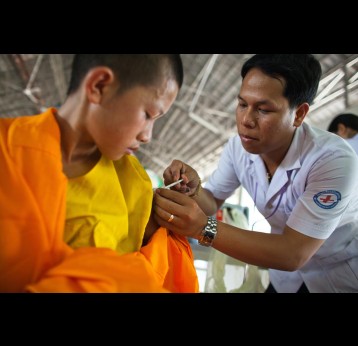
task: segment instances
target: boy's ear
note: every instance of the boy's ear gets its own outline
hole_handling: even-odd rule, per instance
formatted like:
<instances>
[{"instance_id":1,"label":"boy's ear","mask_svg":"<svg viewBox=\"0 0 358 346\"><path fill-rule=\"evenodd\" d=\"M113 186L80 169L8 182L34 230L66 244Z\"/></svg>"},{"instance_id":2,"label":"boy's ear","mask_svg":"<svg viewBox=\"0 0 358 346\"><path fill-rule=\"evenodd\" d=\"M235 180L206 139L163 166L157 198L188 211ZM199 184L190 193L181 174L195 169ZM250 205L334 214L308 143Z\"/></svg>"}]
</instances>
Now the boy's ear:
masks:
<instances>
[{"instance_id":1,"label":"boy's ear","mask_svg":"<svg viewBox=\"0 0 358 346\"><path fill-rule=\"evenodd\" d=\"M97 67L90 70L85 78L85 89L87 97L89 102L97 104L100 103L103 94L107 87L112 85L115 79L113 72L110 68L106 67Z\"/></svg>"}]
</instances>

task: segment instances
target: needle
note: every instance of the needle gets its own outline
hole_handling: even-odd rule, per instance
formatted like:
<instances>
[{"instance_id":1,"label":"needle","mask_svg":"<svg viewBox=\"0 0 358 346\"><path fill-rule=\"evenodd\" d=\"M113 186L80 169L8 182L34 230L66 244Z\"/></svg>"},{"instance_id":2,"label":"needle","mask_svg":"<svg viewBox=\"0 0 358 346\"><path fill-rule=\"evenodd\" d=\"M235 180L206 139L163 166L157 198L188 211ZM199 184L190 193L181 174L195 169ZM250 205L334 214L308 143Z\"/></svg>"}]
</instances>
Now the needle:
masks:
<instances>
[{"instance_id":1,"label":"needle","mask_svg":"<svg viewBox=\"0 0 358 346\"><path fill-rule=\"evenodd\" d=\"M183 181L183 179L181 179L179 180L174 182L170 184L163 187L163 188L168 189L173 186Z\"/></svg>"}]
</instances>

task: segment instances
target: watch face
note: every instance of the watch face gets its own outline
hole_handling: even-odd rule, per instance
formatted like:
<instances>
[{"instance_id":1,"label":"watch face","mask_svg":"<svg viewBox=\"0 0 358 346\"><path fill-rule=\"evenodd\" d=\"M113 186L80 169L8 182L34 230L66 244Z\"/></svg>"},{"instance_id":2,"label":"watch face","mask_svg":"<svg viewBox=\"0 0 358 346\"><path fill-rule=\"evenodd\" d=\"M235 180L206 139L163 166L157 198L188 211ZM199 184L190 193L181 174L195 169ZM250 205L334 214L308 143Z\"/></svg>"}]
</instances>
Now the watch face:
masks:
<instances>
[{"instance_id":1,"label":"watch face","mask_svg":"<svg viewBox=\"0 0 358 346\"><path fill-rule=\"evenodd\" d=\"M216 236L217 232L217 222L214 218L210 217L208 217L208 222L203 231L202 234L201 238L199 240L199 244L205 246L211 246Z\"/></svg>"},{"instance_id":2,"label":"watch face","mask_svg":"<svg viewBox=\"0 0 358 346\"><path fill-rule=\"evenodd\" d=\"M211 246L212 242L212 240L208 239L210 238L204 237L203 238L199 240L199 244L203 246L207 246L207 247Z\"/></svg>"}]
</instances>

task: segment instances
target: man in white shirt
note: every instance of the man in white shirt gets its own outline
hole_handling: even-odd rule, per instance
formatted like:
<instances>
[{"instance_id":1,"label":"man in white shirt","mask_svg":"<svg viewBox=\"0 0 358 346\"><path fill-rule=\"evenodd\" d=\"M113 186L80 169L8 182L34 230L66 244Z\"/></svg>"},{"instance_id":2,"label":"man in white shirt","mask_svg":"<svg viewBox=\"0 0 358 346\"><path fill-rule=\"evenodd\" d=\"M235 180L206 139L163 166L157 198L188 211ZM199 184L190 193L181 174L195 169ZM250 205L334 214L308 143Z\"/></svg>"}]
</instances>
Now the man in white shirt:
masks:
<instances>
[{"instance_id":1,"label":"man in white shirt","mask_svg":"<svg viewBox=\"0 0 358 346\"><path fill-rule=\"evenodd\" d=\"M182 177L183 182L170 190L158 189L155 194L154 203L155 217L158 223L174 232L199 240L199 245L210 246L241 261L270 269L270 285L267 292L358 292L358 157L350 146L341 138L326 131L314 128L303 122L315 97L321 76L320 63L311 54L258 54L246 61L241 71L243 81L238 97L236 116L238 135L230 139L224 148L217 168L210 177L204 188L201 188L199 175L193 168L179 160L174 160L163 174L165 185ZM249 230L233 226L216 220L211 217L223 203L239 186L243 186L253 199L257 208L271 225L271 235L260 231L259 226Z\"/></svg>"},{"instance_id":2,"label":"man in white shirt","mask_svg":"<svg viewBox=\"0 0 358 346\"><path fill-rule=\"evenodd\" d=\"M343 138L351 145L358 155L358 116L352 113L343 113L345 114L340 114L335 117L330 124L328 128L328 131L336 134Z\"/></svg>"}]
</instances>

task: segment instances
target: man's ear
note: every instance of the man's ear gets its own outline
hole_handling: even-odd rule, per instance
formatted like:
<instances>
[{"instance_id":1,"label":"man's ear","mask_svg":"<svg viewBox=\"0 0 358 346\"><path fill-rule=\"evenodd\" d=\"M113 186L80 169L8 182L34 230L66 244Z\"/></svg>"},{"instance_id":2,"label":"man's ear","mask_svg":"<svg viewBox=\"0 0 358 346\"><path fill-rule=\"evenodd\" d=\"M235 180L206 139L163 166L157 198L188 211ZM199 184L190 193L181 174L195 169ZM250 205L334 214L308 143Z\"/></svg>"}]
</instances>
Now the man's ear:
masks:
<instances>
[{"instance_id":1,"label":"man's ear","mask_svg":"<svg viewBox=\"0 0 358 346\"><path fill-rule=\"evenodd\" d=\"M339 122L337 129L337 133L335 133L343 138L348 138L348 129L344 124L340 123Z\"/></svg>"},{"instance_id":2,"label":"man's ear","mask_svg":"<svg viewBox=\"0 0 358 346\"><path fill-rule=\"evenodd\" d=\"M294 127L298 127L301 126L302 123L309 110L309 105L308 103L304 103L302 104L296 108L294 121L293 125Z\"/></svg>"},{"instance_id":3,"label":"man's ear","mask_svg":"<svg viewBox=\"0 0 358 346\"><path fill-rule=\"evenodd\" d=\"M104 67L97 67L92 69L88 72L86 78L85 76L84 84L86 95L90 103L100 104L104 91L110 86L113 85L115 78L113 72L110 68Z\"/></svg>"}]
</instances>

